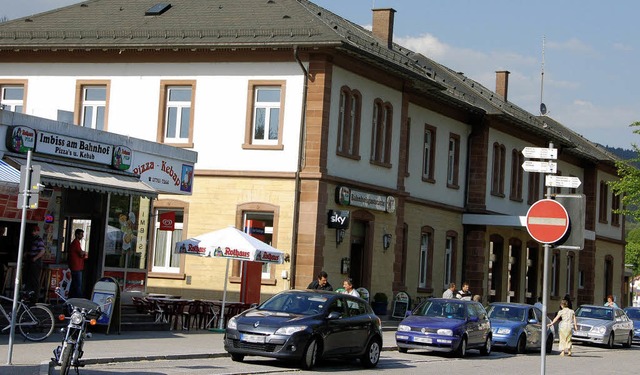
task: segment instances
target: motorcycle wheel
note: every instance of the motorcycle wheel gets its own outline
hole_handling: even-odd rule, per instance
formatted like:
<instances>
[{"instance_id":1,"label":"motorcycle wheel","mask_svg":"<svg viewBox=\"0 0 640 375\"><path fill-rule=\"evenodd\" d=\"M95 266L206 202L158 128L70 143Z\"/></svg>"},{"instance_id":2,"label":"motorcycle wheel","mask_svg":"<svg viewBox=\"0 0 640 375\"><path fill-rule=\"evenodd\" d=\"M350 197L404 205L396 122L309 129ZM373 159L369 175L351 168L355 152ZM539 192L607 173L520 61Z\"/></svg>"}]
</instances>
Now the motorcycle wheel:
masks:
<instances>
[{"instance_id":1,"label":"motorcycle wheel","mask_svg":"<svg viewBox=\"0 0 640 375\"><path fill-rule=\"evenodd\" d=\"M60 368L60 375L68 375L70 369L73 350L73 345L69 344L66 344L62 351L60 363L61 367Z\"/></svg>"}]
</instances>

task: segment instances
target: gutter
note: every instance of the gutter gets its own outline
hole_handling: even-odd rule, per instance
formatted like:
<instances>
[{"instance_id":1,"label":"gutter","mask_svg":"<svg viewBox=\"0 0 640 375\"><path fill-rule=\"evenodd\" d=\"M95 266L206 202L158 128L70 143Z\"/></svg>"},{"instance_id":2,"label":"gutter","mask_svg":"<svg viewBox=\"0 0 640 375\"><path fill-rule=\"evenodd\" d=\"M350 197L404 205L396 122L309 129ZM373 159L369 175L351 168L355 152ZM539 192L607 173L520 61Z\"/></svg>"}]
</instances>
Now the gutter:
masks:
<instances>
[{"instance_id":1,"label":"gutter","mask_svg":"<svg viewBox=\"0 0 640 375\"><path fill-rule=\"evenodd\" d=\"M304 86L302 98L302 105L299 141L297 169L295 173L295 187L294 206L292 232L291 264L290 269L290 287L295 288L297 250L298 232L298 224L300 213L300 191L301 181L300 174L305 165L305 157L306 125L306 117L308 84L309 74L299 57L298 52L298 47L296 44L293 50L295 59L302 71L304 76Z\"/></svg>"}]
</instances>

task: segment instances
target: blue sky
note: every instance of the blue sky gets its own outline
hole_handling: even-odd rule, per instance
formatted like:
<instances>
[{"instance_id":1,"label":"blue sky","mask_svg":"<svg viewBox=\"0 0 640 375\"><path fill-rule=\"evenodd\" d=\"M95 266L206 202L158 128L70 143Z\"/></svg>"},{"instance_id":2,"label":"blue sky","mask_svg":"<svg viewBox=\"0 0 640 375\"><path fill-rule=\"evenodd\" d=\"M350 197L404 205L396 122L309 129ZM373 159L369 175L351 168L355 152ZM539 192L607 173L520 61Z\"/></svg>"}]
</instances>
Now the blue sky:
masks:
<instances>
[{"instance_id":1,"label":"blue sky","mask_svg":"<svg viewBox=\"0 0 640 375\"><path fill-rule=\"evenodd\" d=\"M510 74L508 100L534 114L538 114L541 97L542 48L544 39L544 81L542 99L548 110L548 115L594 142L615 147L630 148L632 143L639 143L640 135L633 135L630 123L640 120L640 75L636 70L640 62L640 34L637 30L637 19L640 9L638 0L619 0L612 2L589 0L484 0L314 0L317 4L349 20L365 27L371 27L371 8L392 8L396 10L394 36L397 43L421 53L450 68L461 72L491 89L495 90L495 70L509 70ZM0 17L16 18L80 2L76 0L0 0Z\"/></svg>"}]
</instances>

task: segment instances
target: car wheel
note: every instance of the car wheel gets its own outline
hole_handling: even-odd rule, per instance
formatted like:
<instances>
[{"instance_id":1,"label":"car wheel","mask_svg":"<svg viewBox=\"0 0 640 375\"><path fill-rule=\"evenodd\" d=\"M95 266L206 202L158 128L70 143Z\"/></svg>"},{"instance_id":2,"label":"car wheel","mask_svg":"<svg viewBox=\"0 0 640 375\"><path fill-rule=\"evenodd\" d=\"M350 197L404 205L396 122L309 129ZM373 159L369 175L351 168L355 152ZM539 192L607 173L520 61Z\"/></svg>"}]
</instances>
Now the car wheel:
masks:
<instances>
[{"instance_id":1,"label":"car wheel","mask_svg":"<svg viewBox=\"0 0 640 375\"><path fill-rule=\"evenodd\" d=\"M364 368L372 368L376 366L378 362L380 357L381 347L380 341L376 338L372 338L368 344L365 352L361 358L361 362Z\"/></svg>"},{"instance_id":2,"label":"car wheel","mask_svg":"<svg viewBox=\"0 0 640 375\"><path fill-rule=\"evenodd\" d=\"M485 343L481 349L480 347L480 353L485 356L487 356L491 354L492 346L492 340L490 336L487 336Z\"/></svg>"},{"instance_id":3,"label":"car wheel","mask_svg":"<svg viewBox=\"0 0 640 375\"><path fill-rule=\"evenodd\" d=\"M467 346L467 340L466 336L463 336L456 351L457 356L461 358L465 357L466 356Z\"/></svg>"},{"instance_id":4,"label":"car wheel","mask_svg":"<svg viewBox=\"0 0 640 375\"><path fill-rule=\"evenodd\" d=\"M317 343L317 339L312 338L308 344L303 354L301 365L302 369L308 370L312 369L316 363L318 347Z\"/></svg>"},{"instance_id":5,"label":"car wheel","mask_svg":"<svg viewBox=\"0 0 640 375\"><path fill-rule=\"evenodd\" d=\"M607 344L606 343L607 348L612 349L614 346L614 336L613 331L609 336Z\"/></svg>"},{"instance_id":6,"label":"car wheel","mask_svg":"<svg viewBox=\"0 0 640 375\"><path fill-rule=\"evenodd\" d=\"M526 351L526 338L524 334L521 334L518 339L516 346L516 352L519 354L524 354Z\"/></svg>"},{"instance_id":7,"label":"car wheel","mask_svg":"<svg viewBox=\"0 0 640 375\"><path fill-rule=\"evenodd\" d=\"M548 335L546 346L546 353L548 354L552 353L554 338L552 334Z\"/></svg>"},{"instance_id":8,"label":"car wheel","mask_svg":"<svg viewBox=\"0 0 640 375\"><path fill-rule=\"evenodd\" d=\"M630 332L628 336L627 340L623 345L624 348L630 348L632 346L633 332Z\"/></svg>"},{"instance_id":9,"label":"car wheel","mask_svg":"<svg viewBox=\"0 0 640 375\"><path fill-rule=\"evenodd\" d=\"M398 350L401 353L407 353L408 351L408 349L407 348L403 348L399 347Z\"/></svg>"},{"instance_id":10,"label":"car wheel","mask_svg":"<svg viewBox=\"0 0 640 375\"><path fill-rule=\"evenodd\" d=\"M243 361L245 356L242 354L235 353L231 353L231 357L232 361L237 362L241 362Z\"/></svg>"}]
</instances>

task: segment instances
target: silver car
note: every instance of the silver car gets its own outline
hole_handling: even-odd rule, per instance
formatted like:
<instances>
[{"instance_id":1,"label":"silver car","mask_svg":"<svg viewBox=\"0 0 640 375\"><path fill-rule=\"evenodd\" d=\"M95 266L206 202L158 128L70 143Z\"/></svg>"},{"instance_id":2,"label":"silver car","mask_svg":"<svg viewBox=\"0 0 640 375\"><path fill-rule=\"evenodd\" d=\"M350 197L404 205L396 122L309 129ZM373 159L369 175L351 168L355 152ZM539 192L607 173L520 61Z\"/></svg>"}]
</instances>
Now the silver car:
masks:
<instances>
[{"instance_id":1,"label":"silver car","mask_svg":"<svg viewBox=\"0 0 640 375\"><path fill-rule=\"evenodd\" d=\"M601 344L611 348L617 343L621 344L627 348L631 347L633 336L633 323L628 317L622 309L615 307L609 307L594 305L582 305L576 310L577 330L574 330L572 337L573 342Z\"/></svg>"}]
</instances>

